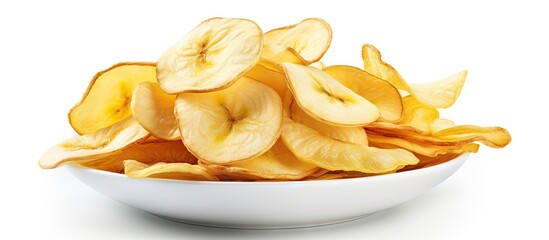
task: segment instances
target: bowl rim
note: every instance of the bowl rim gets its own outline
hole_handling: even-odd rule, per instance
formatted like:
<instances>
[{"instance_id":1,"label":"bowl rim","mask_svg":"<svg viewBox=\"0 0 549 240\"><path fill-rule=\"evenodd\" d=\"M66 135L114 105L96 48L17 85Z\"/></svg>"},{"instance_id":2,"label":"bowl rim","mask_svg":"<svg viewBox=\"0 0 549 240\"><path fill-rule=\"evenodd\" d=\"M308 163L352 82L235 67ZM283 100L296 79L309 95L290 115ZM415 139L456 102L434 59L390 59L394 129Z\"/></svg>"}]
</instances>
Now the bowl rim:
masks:
<instances>
[{"instance_id":1,"label":"bowl rim","mask_svg":"<svg viewBox=\"0 0 549 240\"><path fill-rule=\"evenodd\" d=\"M402 177L409 175L436 171L441 168L445 168L451 165L458 164L458 162L465 162L469 157L471 153L470 152L466 152L450 160L436 165L395 173L384 174L371 176L337 179L315 180L274 181L207 181L187 180L152 178L132 178L128 177L124 174L111 172L78 165L68 164L62 165L62 168L66 169L74 175L74 171L82 171L89 172L96 174L106 175L111 177L124 178L133 181L149 181L161 183L176 184L199 185L211 185L216 186L220 185L233 186L268 186L272 185L276 186L285 185L309 185L329 183L347 183L367 181L380 181L387 178L392 178L397 176Z\"/></svg>"}]
</instances>

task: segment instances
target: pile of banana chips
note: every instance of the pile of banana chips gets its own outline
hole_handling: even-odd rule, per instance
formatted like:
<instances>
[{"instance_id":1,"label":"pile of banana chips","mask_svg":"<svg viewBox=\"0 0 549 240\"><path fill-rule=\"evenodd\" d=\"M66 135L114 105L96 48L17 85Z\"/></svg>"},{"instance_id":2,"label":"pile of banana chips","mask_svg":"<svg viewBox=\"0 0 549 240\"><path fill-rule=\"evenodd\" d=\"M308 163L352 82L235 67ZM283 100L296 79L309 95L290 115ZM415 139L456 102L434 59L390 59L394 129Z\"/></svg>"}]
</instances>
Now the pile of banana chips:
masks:
<instances>
[{"instance_id":1,"label":"pile of banana chips","mask_svg":"<svg viewBox=\"0 0 549 240\"><path fill-rule=\"evenodd\" d=\"M462 71L432 82L417 84L408 83L392 66L384 62L378 49L368 43L362 46L363 68L344 65L325 66L321 59L330 46L333 31L323 19L312 18L264 33L255 22L245 19L213 18L201 23L163 53L157 62L122 62L96 74L81 99L68 113L69 122L78 135L57 143L44 153L39 162L42 168L55 168L66 163L123 174L133 178L159 178L207 181L277 181L333 179L372 176L427 167L453 159L466 152L478 152L479 143L499 149L512 141L509 132L500 127L481 127L473 125L457 125L449 119L441 118L438 109L451 107L461 93L467 73Z\"/></svg>"}]
</instances>

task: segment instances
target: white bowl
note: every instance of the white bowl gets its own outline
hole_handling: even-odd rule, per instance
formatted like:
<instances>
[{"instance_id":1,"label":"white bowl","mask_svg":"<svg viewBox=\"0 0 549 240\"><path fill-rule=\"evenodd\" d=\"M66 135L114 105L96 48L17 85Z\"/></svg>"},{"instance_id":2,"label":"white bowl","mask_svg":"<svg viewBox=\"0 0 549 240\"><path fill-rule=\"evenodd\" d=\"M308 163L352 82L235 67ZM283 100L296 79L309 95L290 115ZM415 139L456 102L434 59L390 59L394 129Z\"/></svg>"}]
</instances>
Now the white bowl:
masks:
<instances>
[{"instance_id":1,"label":"white bowl","mask_svg":"<svg viewBox=\"0 0 549 240\"><path fill-rule=\"evenodd\" d=\"M462 166L470 154L465 154L455 159L432 167L392 174L360 178L293 182L216 182L151 179L133 179L120 174L73 166L65 166L69 171L83 182L99 192L117 201L164 218L193 224L220 227L258 229L292 228L314 226L336 223L357 219L394 206L418 196L442 182Z\"/></svg>"}]
</instances>

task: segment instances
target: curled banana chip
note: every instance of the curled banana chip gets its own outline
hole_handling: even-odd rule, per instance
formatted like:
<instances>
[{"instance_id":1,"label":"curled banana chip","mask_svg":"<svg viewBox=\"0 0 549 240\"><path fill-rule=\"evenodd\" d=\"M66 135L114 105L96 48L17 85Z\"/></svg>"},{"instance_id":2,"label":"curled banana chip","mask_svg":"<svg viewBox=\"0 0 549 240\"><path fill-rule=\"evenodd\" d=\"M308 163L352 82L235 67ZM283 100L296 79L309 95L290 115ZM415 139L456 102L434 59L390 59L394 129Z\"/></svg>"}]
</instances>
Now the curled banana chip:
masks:
<instances>
[{"instance_id":1,"label":"curled banana chip","mask_svg":"<svg viewBox=\"0 0 549 240\"><path fill-rule=\"evenodd\" d=\"M132 94L136 85L141 82L156 82L156 68L154 63L130 62L119 63L107 69L96 74L90 83L83 97L68 113L69 122L75 131L81 135L94 133L100 129L108 127L127 118L131 115L130 103L132 99Z\"/></svg>"},{"instance_id":2,"label":"curled banana chip","mask_svg":"<svg viewBox=\"0 0 549 240\"><path fill-rule=\"evenodd\" d=\"M297 52L309 63L315 62L321 59L330 46L332 37L332 31L330 25L322 19L316 18L309 18L311 19L306 19L299 23L294 25L287 26L272 30L266 33L264 37L265 44L274 45L278 45L292 48Z\"/></svg>"},{"instance_id":3,"label":"curled banana chip","mask_svg":"<svg viewBox=\"0 0 549 240\"><path fill-rule=\"evenodd\" d=\"M183 163L196 164L197 160L187 149L180 140L176 141L168 141L157 139L153 139L149 138L143 142L135 144L124 150L114 154L92 160L87 159L79 161L73 161L72 164L80 165L86 167L118 173L122 173L124 168L124 160L130 159L138 161L142 163L153 164L158 162L177 163Z\"/></svg>"},{"instance_id":4,"label":"curled banana chip","mask_svg":"<svg viewBox=\"0 0 549 240\"><path fill-rule=\"evenodd\" d=\"M383 149L352 143L345 143L322 135L316 131L302 124L298 123L286 118L282 128L281 138L286 146L296 157L302 161L319 166L325 169L334 171L338 170L351 171L355 171L367 173L385 173L399 169L407 165L415 164L419 161L412 153L403 149Z\"/></svg>"},{"instance_id":5,"label":"curled banana chip","mask_svg":"<svg viewBox=\"0 0 549 240\"><path fill-rule=\"evenodd\" d=\"M232 84L260 61L263 39L262 29L253 21L244 19L222 18L212 18L201 23L181 40L167 50L157 62L157 75L160 86L164 91L170 94L175 94L183 92L206 92L226 88Z\"/></svg>"},{"instance_id":6,"label":"curled banana chip","mask_svg":"<svg viewBox=\"0 0 549 240\"><path fill-rule=\"evenodd\" d=\"M401 96L398 90L388 82L378 78L360 69L351 66L339 65L335 65L323 69L323 71L327 73L345 86L366 99L372 103L378 108L381 115L380 118L381 121L394 122L398 121L402 117L403 111L403 104Z\"/></svg>"},{"instance_id":7,"label":"curled banana chip","mask_svg":"<svg viewBox=\"0 0 549 240\"><path fill-rule=\"evenodd\" d=\"M453 105L453 104L459 96L467 75L467 71L463 71L433 82L418 84L408 84L402 77L393 67L382 60L379 50L372 45L365 44L362 49L362 56L364 63L364 67L367 72L376 76L389 82L398 89L406 91L418 99L421 103L434 108L447 108Z\"/></svg>"},{"instance_id":8,"label":"curled banana chip","mask_svg":"<svg viewBox=\"0 0 549 240\"><path fill-rule=\"evenodd\" d=\"M174 107L176 95L171 95L166 93L159 87L158 83L144 82L137 85L133 93L133 97L131 103L131 108L134 118L148 131L155 137L166 140L178 140L180 137L177 120L174 113Z\"/></svg>"},{"instance_id":9,"label":"curled banana chip","mask_svg":"<svg viewBox=\"0 0 549 240\"><path fill-rule=\"evenodd\" d=\"M141 127L137 121L131 117L126 119L109 127L101 129L91 134L81 135L70 138L59 143L53 146L44 153L39 160L40 167L47 169L56 167L67 162L76 162L91 161L111 155L115 154L123 150L148 138L150 135L146 130Z\"/></svg>"},{"instance_id":10,"label":"curled banana chip","mask_svg":"<svg viewBox=\"0 0 549 240\"><path fill-rule=\"evenodd\" d=\"M151 165L146 164L133 160L124 160L124 167L125 173L128 177L135 178L155 178L170 179L187 180L210 181L215 181L219 180L217 177L210 173L204 168L202 166L185 163L158 163Z\"/></svg>"},{"instance_id":11,"label":"curled banana chip","mask_svg":"<svg viewBox=\"0 0 549 240\"><path fill-rule=\"evenodd\" d=\"M379 118L380 114L377 107L369 101L351 90L339 82L323 71L313 67L305 66L289 63L282 63L281 65L286 73L289 88L301 108L312 117L327 124L338 126L363 126L375 121Z\"/></svg>"},{"instance_id":12,"label":"curled banana chip","mask_svg":"<svg viewBox=\"0 0 549 240\"><path fill-rule=\"evenodd\" d=\"M432 142L427 142L413 138L408 138L401 136L387 136L372 132L368 132L370 145L376 147L390 149L394 149L398 148L405 149L411 152L431 157L435 157L439 155L450 153L461 153L465 151L470 152L477 152L479 146L471 141L461 142L440 142L436 144Z\"/></svg>"}]
</instances>

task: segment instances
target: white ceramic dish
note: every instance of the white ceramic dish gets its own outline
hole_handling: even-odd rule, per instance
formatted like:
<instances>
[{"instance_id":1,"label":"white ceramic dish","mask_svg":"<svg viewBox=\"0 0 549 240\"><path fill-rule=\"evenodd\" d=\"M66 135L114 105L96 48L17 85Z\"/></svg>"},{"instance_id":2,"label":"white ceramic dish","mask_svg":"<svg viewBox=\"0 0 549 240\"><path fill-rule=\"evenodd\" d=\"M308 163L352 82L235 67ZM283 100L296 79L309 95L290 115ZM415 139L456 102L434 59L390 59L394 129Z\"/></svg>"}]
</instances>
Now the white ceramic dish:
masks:
<instances>
[{"instance_id":1,"label":"white ceramic dish","mask_svg":"<svg viewBox=\"0 0 549 240\"><path fill-rule=\"evenodd\" d=\"M392 174L361 178L296 182L212 182L147 179L131 179L123 175L75 166L65 166L69 171L83 182L99 192L117 201L164 218L187 223L219 227L259 229L293 228L323 225L347 221L360 218L397 205L418 196L442 182L460 168L470 154L465 154L457 158L442 164L422 169Z\"/></svg>"}]
</instances>

